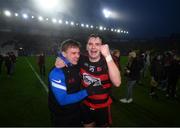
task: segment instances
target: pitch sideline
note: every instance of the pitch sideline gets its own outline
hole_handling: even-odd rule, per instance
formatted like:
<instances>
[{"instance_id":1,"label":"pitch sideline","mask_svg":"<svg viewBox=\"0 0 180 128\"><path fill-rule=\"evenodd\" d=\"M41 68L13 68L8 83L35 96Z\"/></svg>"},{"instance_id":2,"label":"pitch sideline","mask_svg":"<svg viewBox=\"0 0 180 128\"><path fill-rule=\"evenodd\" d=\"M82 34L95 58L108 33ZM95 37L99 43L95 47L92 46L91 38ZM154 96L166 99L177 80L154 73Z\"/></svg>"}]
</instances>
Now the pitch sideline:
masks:
<instances>
[{"instance_id":1,"label":"pitch sideline","mask_svg":"<svg viewBox=\"0 0 180 128\"><path fill-rule=\"evenodd\" d=\"M26 60L28 64L38 79L43 86L46 92L48 93L48 89L46 84L44 82L40 77L31 64L27 58L26 59Z\"/></svg>"}]
</instances>

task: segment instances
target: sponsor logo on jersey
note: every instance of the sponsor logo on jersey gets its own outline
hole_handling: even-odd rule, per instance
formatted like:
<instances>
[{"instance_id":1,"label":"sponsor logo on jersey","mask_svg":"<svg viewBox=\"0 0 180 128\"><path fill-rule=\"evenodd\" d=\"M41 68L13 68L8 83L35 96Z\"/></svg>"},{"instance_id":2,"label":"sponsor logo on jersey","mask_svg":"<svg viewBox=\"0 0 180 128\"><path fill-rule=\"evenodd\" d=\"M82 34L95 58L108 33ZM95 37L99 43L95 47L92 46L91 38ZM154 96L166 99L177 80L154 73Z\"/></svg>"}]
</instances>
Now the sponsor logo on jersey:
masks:
<instances>
[{"instance_id":1,"label":"sponsor logo on jersey","mask_svg":"<svg viewBox=\"0 0 180 128\"><path fill-rule=\"evenodd\" d=\"M93 83L95 84L92 86L100 86L101 84L101 82L100 78L97 78L85 73L83 73L83 81L88 85L92 84Z\"/></svg>"}]
</instances>

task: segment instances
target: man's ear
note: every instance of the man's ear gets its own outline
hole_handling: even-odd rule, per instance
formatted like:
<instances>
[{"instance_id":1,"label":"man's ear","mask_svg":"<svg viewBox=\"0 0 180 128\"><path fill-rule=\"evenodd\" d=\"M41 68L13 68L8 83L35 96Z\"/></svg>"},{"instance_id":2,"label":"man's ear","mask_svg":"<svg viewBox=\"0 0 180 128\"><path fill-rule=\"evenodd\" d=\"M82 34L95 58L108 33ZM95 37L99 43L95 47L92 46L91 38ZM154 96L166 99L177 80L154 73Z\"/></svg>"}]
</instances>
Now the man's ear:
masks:
<instances>
[{"instance_id":1,"label":"man's ear","mask_svg":"<svg viewBox=\"0 0 180 128\"><path fill-rule=\"evenodd\" d=\"M88 46L86 44L86 51L88 51L88 47L87 49Z\"/></svg>"},{"instance_id":2,"label":"man's ear","mask_svg":"<svg viewBox=\"0 0 180 128\"><path fill-rule=\"evenodd\" d=\"M62 54L65 58L66 57L66 53L64 52L62 52Z\"/></svg>"}]
</instances>

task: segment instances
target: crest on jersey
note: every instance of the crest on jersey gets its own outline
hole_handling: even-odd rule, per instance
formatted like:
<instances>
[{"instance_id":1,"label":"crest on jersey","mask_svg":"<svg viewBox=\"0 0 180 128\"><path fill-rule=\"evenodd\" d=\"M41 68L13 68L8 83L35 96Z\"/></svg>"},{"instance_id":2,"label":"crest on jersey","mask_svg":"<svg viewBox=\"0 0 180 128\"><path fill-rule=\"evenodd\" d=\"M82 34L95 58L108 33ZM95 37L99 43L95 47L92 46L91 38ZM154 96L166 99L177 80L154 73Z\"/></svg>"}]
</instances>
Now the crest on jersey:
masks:
<instances>
[{"instance_id":1,"label":"crest on jersey","mask_svg":"<svg viewBox=\"0 0 180 128\"><path fill-rule=\"evenodd\" d=\"M91 66L90 64L89 68L89 71L94 72L95 70L95 66Z\"/></svg>"}]
</instances>

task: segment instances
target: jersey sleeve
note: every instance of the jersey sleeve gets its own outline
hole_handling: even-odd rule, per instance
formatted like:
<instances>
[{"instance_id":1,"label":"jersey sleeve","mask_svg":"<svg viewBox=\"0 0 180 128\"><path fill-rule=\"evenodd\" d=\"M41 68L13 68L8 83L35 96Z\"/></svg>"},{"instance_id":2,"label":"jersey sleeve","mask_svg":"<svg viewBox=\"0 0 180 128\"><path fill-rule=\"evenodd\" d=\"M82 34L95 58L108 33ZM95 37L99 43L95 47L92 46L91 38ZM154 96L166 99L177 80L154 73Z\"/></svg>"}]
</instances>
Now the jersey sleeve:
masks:
<instances>
[{"instance_id":1,"label":"jersey sleeve","mask_svg":"<svg viewBox=\"0 0 180 128\"><path fill-rule=\"evenodd\" d=\"M67 87L65 81L65 77L63 71L61 69L57 69L55 70L54 70L50 73L49 78L50 84L50 88L52 91L57 101L60 105L66 105L75 103L80 101L86 97L88 96L87 91L85 90L81 90L75 93L68 94L67 91Z\"/></svg>"}]
</instances>

